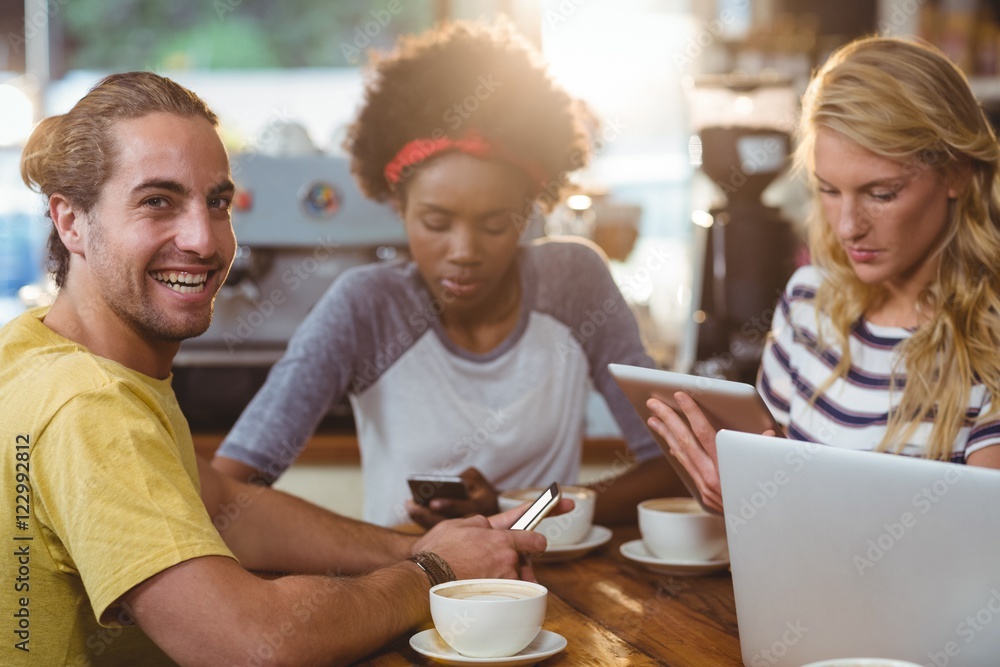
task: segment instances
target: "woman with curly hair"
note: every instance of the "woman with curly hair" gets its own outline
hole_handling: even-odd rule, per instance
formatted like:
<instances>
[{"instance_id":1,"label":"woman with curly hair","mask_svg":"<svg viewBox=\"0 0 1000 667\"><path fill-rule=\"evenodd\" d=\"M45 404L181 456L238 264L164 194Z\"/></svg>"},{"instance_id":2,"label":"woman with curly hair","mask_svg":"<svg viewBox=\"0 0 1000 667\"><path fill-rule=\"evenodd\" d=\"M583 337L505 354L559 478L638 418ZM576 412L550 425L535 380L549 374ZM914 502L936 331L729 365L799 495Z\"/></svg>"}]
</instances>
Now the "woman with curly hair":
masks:
<instances>
[{"instance_id":1,"label":"woman with curly hair","mask_svg":"<svg viewBox=\"0 0 1000 667\"><path fill-rule=\"evenodd\" d=\"M795 162L808 176L816 201L807 227L813 264L794 273L776 311L757 386L790 438L855 449L880 451L1000 469L1000 406L992 402L1000 393L1000 151L995 134L962 73L934 47L894 38L864 38L839 49L817 73L804 96ZM714 431L688 395L677 399L692 428L660 401L650 400L650 426L664 437L711 504L721 509Z\"/></svg>"},{"instance_id":2,"label":"woman with curly hair","mask_svg":"<svg viewBox=\"0 0 1000 667\"><path fill-rule=\"evenodd\" d=\"M532 48L506 24L455 23L400 40L394 53L375 59L363 106L347 140L353 171L367 197L393 203L405 226L412 260L354 268L340 277L300 327L283 356L222 445L214 464L232 476L276 478L297 456L331 403L348 395L353 408L362 458L365 519L388 526L412 519L429 526L445 517L495 511L497 489L577 482L589 387L595 386L606 399L638 463L620 477L602 480L597 506L597 521L633 520L636 501L677 490L676 480L652 437L607 372L608 362L653 366L643 348L636 323L610 275L604 259L591 245L574 241L524 241L524 228L536 205L547 207L558 200L568 174L586 164L588 148L582 106L551 80ZM462 475L471 493L468 501L436 499L422 507L409 500L406 476L426 473ZM629 467L623 462L612 467L617 474Z\"/></svg>"}]
</instances>

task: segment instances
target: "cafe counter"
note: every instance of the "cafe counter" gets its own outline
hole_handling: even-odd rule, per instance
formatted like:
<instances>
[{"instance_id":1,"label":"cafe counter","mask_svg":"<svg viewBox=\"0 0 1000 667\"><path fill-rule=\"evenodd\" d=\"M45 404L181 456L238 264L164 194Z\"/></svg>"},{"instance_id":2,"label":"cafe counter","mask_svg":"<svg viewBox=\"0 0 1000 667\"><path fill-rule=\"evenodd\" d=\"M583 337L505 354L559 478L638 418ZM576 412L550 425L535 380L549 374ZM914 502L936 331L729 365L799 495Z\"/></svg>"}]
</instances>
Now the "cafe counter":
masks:
<instances>
[{"instance_id":1,"label":"cafe counter","mask_svg":"<svg viewBox=\"0 0 1000 667\"><path fill-rule=\"evenodd\" d=\"M295 462L304 464L360 464L360 459L356 435L352 430L321 430L314 434ZM628 457L628 450L624 441L618 438L588 437L583 442L583 463L587 465L598 466L610 463L621 457ZM225 436L225 432L196 430L192 434L194 444L197 454L209 461Z\"/></svg>"}]
</instances>

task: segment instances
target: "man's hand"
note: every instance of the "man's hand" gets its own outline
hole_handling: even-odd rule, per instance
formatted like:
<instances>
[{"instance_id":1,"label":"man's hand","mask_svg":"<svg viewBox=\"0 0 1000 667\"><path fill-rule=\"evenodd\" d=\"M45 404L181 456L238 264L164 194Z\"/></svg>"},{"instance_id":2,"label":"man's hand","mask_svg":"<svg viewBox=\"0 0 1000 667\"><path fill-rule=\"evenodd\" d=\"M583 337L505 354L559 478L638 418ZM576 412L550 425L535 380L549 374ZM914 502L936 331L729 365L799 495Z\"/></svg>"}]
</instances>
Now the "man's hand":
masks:
<instances>
[{"instance_id":1,"label":"man's hand","mask_svg":"<svg viewBox=\"0 0 1000 667\"><path fill-rule=\"evenodd\" d=\"M498 512L497 492L477 468L470 467L459 475L463 480L470 496L467 500L440 498L430 500L427 506L421 506L408 499L406 506L411 519L424 528L428 529L447 519L477 515L490 515Z\"/></svg>"},{"instance_id":2,"label":"man's hand","mask_svg":"<svg viewBox=\"0 0 1000 667\"><path fill-rule=\"evenodd\" d=\"M413 552L434 551L447 562L458 578L501 578L535 580L530 563L530 557L542 553L547 545L544 536L534 531L510 530L511 526L531 504L526 503L518 507L487 518L481 515L444 521L438 524L414 544ZM571 500L562 499L549 515L570 512L574 506Z\"/></svg>"}]
</instances>

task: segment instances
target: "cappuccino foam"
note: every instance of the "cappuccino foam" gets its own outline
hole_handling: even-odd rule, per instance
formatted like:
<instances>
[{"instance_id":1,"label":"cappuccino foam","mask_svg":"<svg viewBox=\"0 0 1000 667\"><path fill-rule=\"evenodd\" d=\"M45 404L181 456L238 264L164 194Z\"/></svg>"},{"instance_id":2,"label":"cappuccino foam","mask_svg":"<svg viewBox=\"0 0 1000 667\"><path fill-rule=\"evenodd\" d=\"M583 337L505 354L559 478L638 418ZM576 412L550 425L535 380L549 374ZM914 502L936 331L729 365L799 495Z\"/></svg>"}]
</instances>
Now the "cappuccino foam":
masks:
<instances>
[{"instance_id":1,"label":"cappuccino foam","mask_svg":"<svg viewBox=\"0 0 1000 667\"><path fill-rule=\"evenodd\" d=\"M435 594L444 597L463 600L486 600L490 601L519 600L538 596L542 593L530 588L514 585L492 584L470 584L466 586L456 586L435 591Z\"/></svg>"}]
</instances>

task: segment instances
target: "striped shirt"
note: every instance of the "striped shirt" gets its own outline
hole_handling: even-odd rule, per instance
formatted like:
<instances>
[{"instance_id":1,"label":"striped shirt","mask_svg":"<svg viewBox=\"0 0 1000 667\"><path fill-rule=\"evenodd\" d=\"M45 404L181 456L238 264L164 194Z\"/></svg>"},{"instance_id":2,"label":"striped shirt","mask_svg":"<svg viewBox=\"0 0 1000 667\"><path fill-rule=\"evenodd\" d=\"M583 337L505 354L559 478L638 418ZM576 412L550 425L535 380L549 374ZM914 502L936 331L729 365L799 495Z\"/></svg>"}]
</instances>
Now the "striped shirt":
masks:
<instances>
[{"instance_id":1,"label":"striped shirt","mask_svg":"<svg viewBox=\"0 0 1000 667\"><path fill-rule=\"evenodd\" d=\"M806 266L797 270L789 282L773 317L770 337L762 359L758 387L767 404L790 438L858 450L874 450L884 437L889 413L901 400L905 376L898 345L911 336L912 329L877 325L862 318L852 326L849 338L851 364L846 377L840 377L811 405L810 400L816 391L827 379L841 358L828 316L818 318L813 300L823 275L816 267ZM988 446L1000 444L1000 419L984 420L991 408L991 397L984 385L974 385L971 391L965 421L954 443L951 460L963 464L971 453ZM923 457L934 421L925 418L902 450L903 455ZM892 369L903 379L892 390ZM823 327L825 348L819 345L818 325Z\"/></svg>"}]
</instances>

